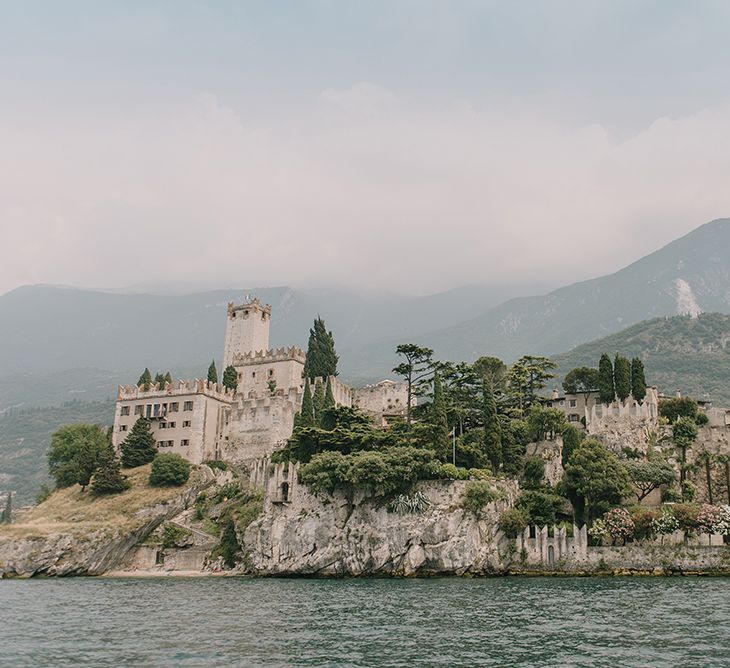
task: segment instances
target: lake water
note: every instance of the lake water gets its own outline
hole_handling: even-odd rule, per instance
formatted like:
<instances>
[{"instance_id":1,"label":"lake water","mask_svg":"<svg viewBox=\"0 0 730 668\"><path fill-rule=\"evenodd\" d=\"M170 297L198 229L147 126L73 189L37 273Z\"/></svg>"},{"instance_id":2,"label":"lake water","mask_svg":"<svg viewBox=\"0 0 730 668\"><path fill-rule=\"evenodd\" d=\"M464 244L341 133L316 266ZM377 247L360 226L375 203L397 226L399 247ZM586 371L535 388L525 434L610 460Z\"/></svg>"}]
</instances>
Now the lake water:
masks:
<instances>
[{"instance_id":1,"label":"lake water","mask_svg":"<svg viewBox=\"0 0 730 668\"><path fill-rule=\"evenodd\" d=\"M333 580L217 578L106 579L92 578L0 581L0 666L461 666L730 666L730 578L512 578L357 579Z\"/></svg>"}]
</instances>

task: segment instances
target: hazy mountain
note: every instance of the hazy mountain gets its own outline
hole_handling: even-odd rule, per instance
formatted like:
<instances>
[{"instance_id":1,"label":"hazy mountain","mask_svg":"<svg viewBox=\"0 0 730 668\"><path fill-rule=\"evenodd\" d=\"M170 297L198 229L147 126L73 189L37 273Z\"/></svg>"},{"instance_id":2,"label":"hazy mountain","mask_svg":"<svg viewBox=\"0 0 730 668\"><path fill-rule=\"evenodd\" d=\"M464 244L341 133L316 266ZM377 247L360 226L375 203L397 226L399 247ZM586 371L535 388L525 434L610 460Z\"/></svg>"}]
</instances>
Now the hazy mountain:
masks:
<instances>
[{"instance_id":1,"label":"hazy mountain","mask_svg":"<svg viewBox=\"0 0 730 668\"><path fill-rule=\"evenodd\" d=\"M647 383L658 386L664 393L672 393L678 389L684 394L700 398L709 398L718 405L730 406L730 315L709 313L696 318L677 316L670 318L659 318L639 323L612 335L581 345L566 353L552 356L559 365L556 387L560 386L563 377L570 369L581 366L597 367L601 354L605 352L612 356L618 353L628 357L638 356L645 362Z\"/></svg>"}]
</instances>

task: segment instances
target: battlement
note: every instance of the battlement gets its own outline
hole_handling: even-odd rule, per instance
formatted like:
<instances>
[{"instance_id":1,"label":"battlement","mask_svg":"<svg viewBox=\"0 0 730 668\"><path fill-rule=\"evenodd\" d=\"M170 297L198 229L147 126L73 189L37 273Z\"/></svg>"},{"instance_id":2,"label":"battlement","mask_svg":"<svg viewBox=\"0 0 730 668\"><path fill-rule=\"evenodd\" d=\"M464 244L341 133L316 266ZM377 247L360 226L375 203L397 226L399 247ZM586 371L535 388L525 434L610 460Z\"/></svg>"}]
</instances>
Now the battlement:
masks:
<instances>
[{"instance_id":1,"label":"battlement","mask_svg":"<svg viewBox=\"0 0 730 668\"><path fill-rule=\"evenodd\" d=\"M272 308L271 305L261 303L259 299L254 297L255 298L247 298L241 305L235 305L234 302L229 302L227 306L227 313L229 317L234 317L234 313L238 311L251 310L266 314L270 318Z\"/></svg>"},{"instance_id":2,"label":"battlement","mask_svg":"<svg viewBox=\"0 0 730 668\"><path fill-rule=\"evenodd\" d=\"M166 383L163 388L158 384L151 385L149 389L145 390L143 385L137 386L119 386L118 390L117 401L161 398L194 394L201 394L228 403L233 402L234 392L220 384L213 383L200 379L196 379L192 381L178 381L171 383Z\"/></svg>"},{"instance_id":3,"label":"battlement","mask_svg":"<svg viewBox=\"0 0 730 668\"><path fill-rule=\"evenodd\" d=\"M283 361L288 361L292 360L300 362L304 364L306 357L306 353L299 347L294 346L290 347L282 347L274 349L262 350L253 352L233 354L232 363L234 367L255 365Z\"/></svg>"}]
</instances>

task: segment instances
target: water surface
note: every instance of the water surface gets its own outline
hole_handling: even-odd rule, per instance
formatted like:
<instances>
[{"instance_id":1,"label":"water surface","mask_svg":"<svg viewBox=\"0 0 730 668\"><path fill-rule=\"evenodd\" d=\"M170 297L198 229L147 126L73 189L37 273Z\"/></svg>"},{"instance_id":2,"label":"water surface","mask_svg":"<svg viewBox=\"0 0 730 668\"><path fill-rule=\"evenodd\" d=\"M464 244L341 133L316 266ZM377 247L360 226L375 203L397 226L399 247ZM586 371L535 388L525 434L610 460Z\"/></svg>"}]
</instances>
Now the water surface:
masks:
<instances>
[{"instance_id":1,"label":"water surface","mask_svg":"<svg viewBox=\"0 0 730 668\"><path fill-rule=\"evenodd\" d=\"M507 666L730 666L730 579L713 578L508 578L361 579L337 580L205 578L116 579L92 578L0 581L0 664L4 666Z\"/></svg>"}]
</instances>

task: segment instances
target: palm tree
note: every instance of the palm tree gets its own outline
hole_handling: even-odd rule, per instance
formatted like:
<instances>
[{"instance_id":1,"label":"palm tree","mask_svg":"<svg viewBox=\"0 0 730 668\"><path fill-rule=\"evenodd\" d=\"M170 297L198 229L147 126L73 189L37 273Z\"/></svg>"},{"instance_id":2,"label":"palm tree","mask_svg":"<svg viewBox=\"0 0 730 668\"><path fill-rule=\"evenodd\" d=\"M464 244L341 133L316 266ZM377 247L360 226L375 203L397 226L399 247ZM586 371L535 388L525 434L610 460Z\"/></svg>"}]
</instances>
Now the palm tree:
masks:
<instances>
[{"instance_id":1,"label":"palm tree","mask_svg":"<svg viewBox=\"0 0 730 668\"><path fill-rule=\"evenodd\" d=\"M704 466L706 479L708 499L709 504L713 505L712 478L712 464L716 457L710 452L706 450L702 450L696 457L696 462L700 465Z\"/></svg>"}]
</instances>

